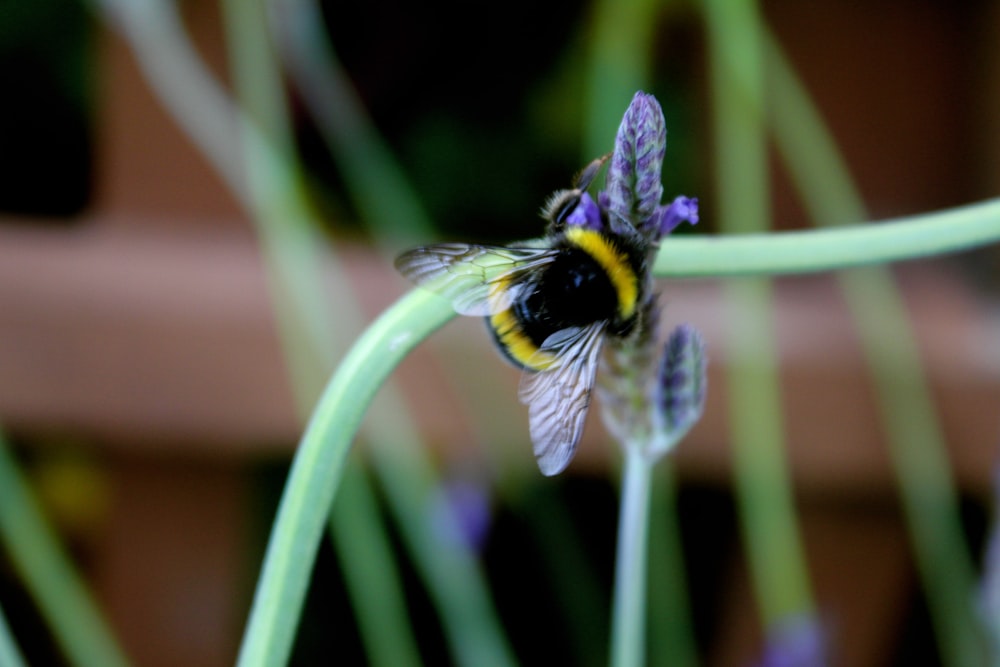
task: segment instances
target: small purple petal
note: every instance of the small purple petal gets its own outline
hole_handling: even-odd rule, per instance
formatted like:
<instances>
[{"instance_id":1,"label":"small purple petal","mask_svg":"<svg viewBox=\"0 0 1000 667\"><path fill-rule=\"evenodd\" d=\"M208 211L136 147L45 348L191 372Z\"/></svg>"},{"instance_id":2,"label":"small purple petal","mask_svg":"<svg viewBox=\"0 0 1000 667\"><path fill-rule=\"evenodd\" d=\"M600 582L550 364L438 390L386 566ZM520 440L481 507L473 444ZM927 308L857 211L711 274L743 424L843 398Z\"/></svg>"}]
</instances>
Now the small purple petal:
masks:
<instances>
[{"instance_id":1,"label":"small purple petal","mask_svg":"<svg viewBox=\"0 0 1000 667\"><path fill-rule=\"evenodd\" d=\"M601 210L588 193L584 192L580 197L579 203L576 207L565 219L565 224L582 226L594 230L601 230L604 226L601 214Z\"/></svg>"},{"instance_id":2,"label":"small purple petal","mask_svg":"<svg viewBox=\"0 0 1000 667\"><path fill-rule=\"evenodd\" d=\"M673 231L677 227L684 222L694 225L699 222L698 199L684 196L677 196L669 206L660 206L649 222L650 232L654 238L659 239Z\"/></svg>"}]
</instances>

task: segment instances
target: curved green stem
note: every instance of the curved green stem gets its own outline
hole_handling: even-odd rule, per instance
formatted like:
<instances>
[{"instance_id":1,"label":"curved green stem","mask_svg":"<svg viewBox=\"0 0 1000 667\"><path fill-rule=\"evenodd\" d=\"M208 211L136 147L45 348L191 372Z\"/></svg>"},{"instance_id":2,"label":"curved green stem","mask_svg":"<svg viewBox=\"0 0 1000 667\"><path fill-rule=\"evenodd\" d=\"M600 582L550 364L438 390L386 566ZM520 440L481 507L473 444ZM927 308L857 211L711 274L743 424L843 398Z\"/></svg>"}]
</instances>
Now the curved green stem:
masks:
<instances>
[{"instance_id":1,"label":"curved green stem","mask_svg":"<svg viewBox=\"0 0 1000 667\"><path fill-rule=\"evenodd\" d=\"M809 273L877 263L882 263L955 252L1000 241L1000 198L936 212L878 223L826 229L730 236L681 236L668 238L664 242L654 267L655 274L662 277L690 277Z\"/></svg>"},{"instance_id":2,"label":"curved green stem","mask_svg":"<svg viewBox=\"0 0 1000 667\"><path fill-rule=\"evenodd\" d=\"M300 612L328 511L342 473L348 451L367 408L378 389L408 352L455 315L446 301L424 290L414 290L384 312L360 338L346 356L323 393L304 434L292 466L274 525L239 658L239 665L285 665L297 623L287 621L290 614L295 618Z\"/></svg>"}]
</instances>

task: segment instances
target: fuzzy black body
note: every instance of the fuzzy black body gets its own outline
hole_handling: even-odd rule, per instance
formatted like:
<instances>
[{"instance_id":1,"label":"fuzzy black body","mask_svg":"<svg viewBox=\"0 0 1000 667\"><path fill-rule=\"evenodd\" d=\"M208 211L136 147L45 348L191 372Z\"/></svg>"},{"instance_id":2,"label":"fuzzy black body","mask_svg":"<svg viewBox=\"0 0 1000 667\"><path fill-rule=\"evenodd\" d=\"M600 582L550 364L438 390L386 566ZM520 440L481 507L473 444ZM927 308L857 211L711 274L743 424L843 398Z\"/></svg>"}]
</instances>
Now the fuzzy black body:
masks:
<instances>
[{"instance_id":1,"label":"fuzzy black body","mask_svg":"<svg viewBox=\"0 0 1000 667\"><path fill-rule=\"evenodd\" d=\"M610 233L580 228L558 234L551 244L557 255L549 264L525 276L516 286L518 295L507 310L485 318L495 342L506 358L517 366L531 370L544 370L554 361L541 350L546 340L560 331L587 326L599 322L606 322L611 335L625 335L634 323L636 307L644 288L645 249Z\"/></svg>"}]
</instances>

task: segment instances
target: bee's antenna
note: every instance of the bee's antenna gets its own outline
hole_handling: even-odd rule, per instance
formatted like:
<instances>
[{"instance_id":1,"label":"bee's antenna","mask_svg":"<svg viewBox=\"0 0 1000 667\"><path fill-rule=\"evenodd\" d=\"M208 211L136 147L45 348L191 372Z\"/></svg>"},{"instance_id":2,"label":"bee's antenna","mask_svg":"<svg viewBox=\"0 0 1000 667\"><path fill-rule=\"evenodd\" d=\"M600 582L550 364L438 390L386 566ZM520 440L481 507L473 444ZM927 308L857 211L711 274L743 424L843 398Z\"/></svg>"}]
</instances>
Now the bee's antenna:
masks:
<instances>
[{"instance_id":1,"label":"bee's antenna","mask_svg":"<svg viewBox=\"0 0 1000 667\"><path fill-rule=\"evenodd\" d=\"M586 191L602 167L608 160L611 156L611 152L594 160L580 171L580 173L575 177L574 182L577 190L582 191Z\"/></svg>"}]
</instances>

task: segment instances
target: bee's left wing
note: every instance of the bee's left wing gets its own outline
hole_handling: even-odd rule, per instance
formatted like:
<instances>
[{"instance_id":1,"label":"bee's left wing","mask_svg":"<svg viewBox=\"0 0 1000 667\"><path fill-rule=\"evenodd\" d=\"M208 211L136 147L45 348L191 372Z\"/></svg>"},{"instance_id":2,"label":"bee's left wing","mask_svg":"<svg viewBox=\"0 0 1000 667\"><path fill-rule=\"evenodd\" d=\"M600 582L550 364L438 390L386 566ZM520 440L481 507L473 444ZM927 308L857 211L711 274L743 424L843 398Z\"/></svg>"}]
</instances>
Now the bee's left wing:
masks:
<instances>
[{"instance_id":1,"label":"bee's left wing","mask_svg":"<svg viewBox=\"0 0 1000 667\"><path fill-rule=\"evenodd\" d=\"M497 313L509 308L519 289L517 278L551 262L558 255L557 251L545 248L512 248L497 246L453 243L446 243L416 248L404 253L396 259L395 266L404 276L416 284L432 290L450 299L456 311L465 315L483 316Z\"/></svg>"},{"instance_id":2,"label":"bee's left wing","mask_svg":"<svg viewBox=\"0 0 1000 667\"><path fill-rule=\"evenodd\" d=\"M538 464L543 474L550 476L560 473L569 463L575 452L582 434L589 405L607 322L601 321L586 326L569 328L553 334L543 344L537 354L553 355L557 360L551 368L539 372L526 371L522 377L519 392L520 401L528 405L530 434Z\"/></svg>"}]
</instances>

